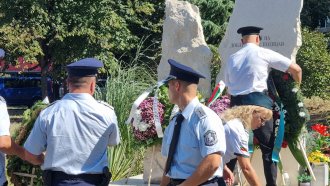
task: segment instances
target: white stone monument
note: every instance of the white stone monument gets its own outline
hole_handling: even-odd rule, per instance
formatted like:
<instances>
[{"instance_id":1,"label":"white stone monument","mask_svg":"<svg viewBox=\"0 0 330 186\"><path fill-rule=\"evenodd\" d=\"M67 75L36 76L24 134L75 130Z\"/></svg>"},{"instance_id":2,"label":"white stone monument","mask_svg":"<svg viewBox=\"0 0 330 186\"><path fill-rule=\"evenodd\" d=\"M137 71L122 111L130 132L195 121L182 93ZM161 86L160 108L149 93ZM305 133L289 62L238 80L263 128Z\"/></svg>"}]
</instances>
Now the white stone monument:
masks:
<instances>
[{"instance_id":1,"label":"white stone monument","mask_svg":"<svg viewBox=\"0 0 330 186\"><path fill-rule=\"evenodd\" d=\"M209 97L211 93L211 72L210 68L212 56L213 56L205 41L199 11L197 7L187 2L174 0L166 0L166 17L163 26L162 49L162 57L157 70L158 72L158 80L164 79L169 74L170 66L167 61L169 59L173 59L181 63L191 67L205 76L206 78L200 80L199 86L199 90L205 97Z\"/></svg>"},{"instance_id":2,"label":"white stone monument","mask_svg":"<svg viewBox=\"0 0 330 186\"><path fill-rule=\"evenodd\" d=\"M223 80L223 71L229 56L237 51L242 47L241 40L241 35L236 33L238 28L246 26L257 26L265 28L261 32L260 36L262 38L260 46L274 50L295 61L296 54L301 44L300 21L300 14L303 4L302 0L293 1L283 0L236 0L234 9L229 21L225 36L221 42L219 49L220 57L221 55L222 65L221 71L217 77L217 81ZM298 184L297 180L299 165L293 157L289 149L282 149L280 154L282 159L283 167L284 171L288 172L289 174L291 185L296 185ZM266 185L263 170L263 168L260 150L257 150L253 156L252 164L262 181L262 185ZM279 172L277 181L278 185L282 185L282 177Z\"/></svg>"}]
</instances>

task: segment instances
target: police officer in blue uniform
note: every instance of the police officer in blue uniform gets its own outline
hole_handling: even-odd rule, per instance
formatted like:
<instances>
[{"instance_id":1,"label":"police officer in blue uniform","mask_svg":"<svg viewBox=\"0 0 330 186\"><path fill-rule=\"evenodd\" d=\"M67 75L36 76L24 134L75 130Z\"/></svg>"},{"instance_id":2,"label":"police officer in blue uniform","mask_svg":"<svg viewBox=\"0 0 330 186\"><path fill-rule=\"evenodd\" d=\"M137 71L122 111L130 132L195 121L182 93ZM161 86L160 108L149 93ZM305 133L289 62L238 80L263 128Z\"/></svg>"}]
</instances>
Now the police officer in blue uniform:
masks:
<instances>
[{"instance_id":1,"label":"police officer in blue uniform","mask_svg":"<svg viewBox=\"0 0 330 186\"><path fill-rule=\"evenodd\" d=\"M242 39L243 47L238 51L230 56L225 68L225 83L228 88L228 92L231 96L231 106L247 105L248 100L264 100L264 106L272 110L273 102L267 93L268 91L267 82L270 70L273 68L281 71L290 73L292 77L296 82L301 83L302 77L302 71L300 67L290 59L272 50L260 47L260 38L259 33L264 28L253 26L246 26L238 29L237 33L242 35ZM266 177L267 186L276 186L277 168L276 163L272 161L272 154L275 138L275 126L273 123L273 118L265 123L265 125L253 131L255 136L259 141L263 159L265 179ZM232 160L227 166L232 170L237 160Z\"/></svg>"},{"instance_id":2,"label":"police officer in blue uniform","mask_svg":"<svg viewBox=\"0 0 330 186\"><path fill-rule=\"evenodd\" d=\"M164 174L161 182L161 186L185 185L189 186L200 185L225 185L223 178L223 168L222 157L225 152L226 146L224 130L221 120L216 113L204 105L200 103L197 97L197 85L200 79L205 77L191 68L170 59L168 61L171 67L168 84L169 88L168 94L170 102L177 105L180 110L171 120L169 125L165 131L162 143L162 155L168 158L167 159Z\"/></svg>"},{"instance_id":3,"label":"police officer in blue uniform","mask_svg":"<svg viewBox=\"0 0 330 186\"><path fill-rule=\"evenodd\" d=\"M108 168L107 147L116 145L120 142L119 130L117 124L117 119L113 107L103 102L97 101L92 97L95 90L97 69L103 67L103 62L93 58L85 58L67 66L68 76L67 80L69 91L62 99L52 104L42 111L37 119L31 132L24 145L27 152L25 158L31 161L40 158L45 151L45 157L41 167L44 172L43 176L45 185L55 186L74 185L84 186L99 185L108 185L110 178L110 174Z\"/></svg>"}]
</instances>

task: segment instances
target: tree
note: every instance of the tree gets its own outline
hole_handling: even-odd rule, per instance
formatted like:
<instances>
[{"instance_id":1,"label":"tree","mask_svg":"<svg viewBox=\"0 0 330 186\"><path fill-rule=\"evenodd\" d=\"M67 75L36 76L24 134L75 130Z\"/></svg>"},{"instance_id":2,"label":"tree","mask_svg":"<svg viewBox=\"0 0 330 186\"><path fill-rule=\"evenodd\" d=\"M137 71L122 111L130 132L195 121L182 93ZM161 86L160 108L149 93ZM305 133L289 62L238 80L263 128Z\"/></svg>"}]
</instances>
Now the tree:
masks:
<instances>
[{"instance_id":1,"label":"tree","mask_svg":"<svg viewBox=\"0 0 330 186\"><path fill-rule=\"evenodd\" d=\"M52 0L48 1L26 0L4 0L0 2L0 48L4 48L7 52L6 61L16 63L19 56L23 56L25 62L31 62L41 67L43 98L46 94L46 77L52 68L54 78L61 76L64 68L67 63L71 62L84 57L97 57L106 63L106 71L110 71L116 67L118 59L126 52L135 47L138 42L138 38L131 33L125 20L116 13L113 8L118 2L110 0L76 1L67 0L59 1Z\"/></svg>"},{"instance_id":2,"label":"tree","mask_svg":"<svg viewBox=\"0 0 330 186\"><path fill-rule=\"evenodd\" d=\"M301 66L303 73L303 81L301 87L303 93L305 97L317 96L324 97L322 98L330 97L330 55L327 49L327 41L322 33L311 31L307 29L303 29L302 32L303 41L302 45L299 50L297 56L297 63Z\"/></svg>"},{"instance_id":3,"label":"tree","mask_svg":"<svg viewBox=\"0 0 330 186\"><path fill-rule=\"evenodd\" d=\"M301 17L302 25L310 28L313 29L317 28L321 23L323 25L324 22L327 18L328 16L330 19L330 0L304 0L303 8L301 13Z\"/></svg>"},{"instance_id":4,"label":"tree","mask_svg":"<svg viewBox=\"0 0 330 186\"><path fill-rule=\"evenodd\" d=\"M220 43L225 33L229 19L230 16L233 10L234 4L234 0L188 0L192 3L199 7L200 12L202 20L203 30L206 42L209 44L218 46Z\"/></svg>"}]
</instances>

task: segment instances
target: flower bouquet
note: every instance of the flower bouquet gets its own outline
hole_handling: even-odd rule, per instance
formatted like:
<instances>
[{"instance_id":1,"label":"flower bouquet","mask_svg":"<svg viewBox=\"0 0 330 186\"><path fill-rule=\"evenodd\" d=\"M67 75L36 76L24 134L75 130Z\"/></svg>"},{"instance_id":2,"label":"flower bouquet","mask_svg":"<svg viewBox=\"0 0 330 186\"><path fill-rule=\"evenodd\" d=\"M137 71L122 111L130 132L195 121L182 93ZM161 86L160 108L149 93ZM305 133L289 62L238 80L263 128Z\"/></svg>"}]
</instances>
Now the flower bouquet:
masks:
<instances>
[{"instance_id":1,"label":"flower bouquet","mask_svg":"<svg viewBox=\"0 0 330 186\"><path fill-rule=\"evenodd\" d=\"M174 105L169 102L167 92L168 88L164 85L159 87L159 90L153 90L150 94L150 96L145 99L139 104L137 108L133 113L130 123L132 126L132 131L135 141L136 145L141 146L147 147L158 144L161 144L164 129L168 125L169 121Z\"/></svg>"},{"instance_id":2,"label":"flower bouquet","mask_svg":"<svg viewBox=\"0 0 330 186\"><path fill-rule=\"evenodd\" d=\"M308 140L308 151L309 153L308 158L309 162L313 163L317 163L324 162L330 163L330 154L329 150L330 146L330 132L329 134L330 127L318 123L315 124L311 126L312 131L309 133L310 137Z\"/></svg>"}]
</instances>

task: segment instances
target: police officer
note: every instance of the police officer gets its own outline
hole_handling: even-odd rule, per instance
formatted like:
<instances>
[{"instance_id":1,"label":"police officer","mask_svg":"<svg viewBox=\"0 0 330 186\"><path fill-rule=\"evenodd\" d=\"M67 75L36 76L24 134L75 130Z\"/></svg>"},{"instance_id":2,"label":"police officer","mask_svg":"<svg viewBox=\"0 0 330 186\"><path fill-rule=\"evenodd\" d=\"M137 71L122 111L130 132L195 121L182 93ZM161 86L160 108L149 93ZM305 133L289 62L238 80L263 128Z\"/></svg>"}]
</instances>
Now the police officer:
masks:
<instances>
[{"instance_id":1,"label":"police officer","mask_svg":"<svg viewBox=\"0 0 330 186\"><path fill-rule=\"evenodd\" d=\"M238 28L237 33L242 35L243 48L230 56L225 68L225 76L224 81L228 88L228 91L231 96L231 106L240 105L245 105L245 100L248 99L265 99L270 99L267 94L267 81L270 69L273 68L281 71L290 73L293 78L296 82L301 83L302 77L302 71L300 67L284 56L271 50L260 47L260 39L259 34L262 28L253 26ZM275 138L273 121L271 118L266 125L258 129L254 130L254 136L258 139L263 156L264 171L267 184L267 186L271 186L276 185L277 169L276 163L272 161L272 153ZM235 162L234 160L229 164L227 164L230 169L233 169ZM272 107L274 102L270 101L268 107Z\"/></svg>"},{"instance_id":2,"label":"police officer","mask_svg":"<svg viewBox=\"0 0 330 186\"><path fill-rule=\"evenodd\" d=\"M162 186L171 185L185 185L189 186L200 185L225 185L222 176L223 172L222 159L226 148L224 131L222 123L217 114L207 107L200 103L197 97L197 85L200 79L205 77L194 70L171 59L168 61L171 67L170 71L168 84L169 88L168 93L170 102L177 105L180 110L171 120L168 127L166 128L162 144L162 155L168 158L167 159L164 174L161 183Z\"/></svg>"},{"instance_id":3,"label":"police officer","mask_svg":"<svg viewBox=\"0 0 330 186\"><path fill-rule=\"evenodd\" d=\"M44 172L43 176L45 185L57 186L70 185L88 186L93 185L108 185L110 179L109 172L107 168L108 163L107 154L107 146L113 146L118 144L120 140L119 131L117 124L117 119L113 107L103 102L96 101L92 96L94 94L96 82L96 76L98 68L103 67L103 63L97 59L91 58L86 58L67 65L68 75L67 80L69 91L62 99L52 104L42 111L37 119L31 132L24 145L27 152L26 159L31 160L38 158L44 152L46 152L44 162L41 167Z\"/></svg>"},{"instance_id":4,"label":"police officer","mask_svg":"<svg viewBox=\"0 0 330 186\"><path fill-rule=\"evenodd\" d=\"M257 186L261 186L260 180L250 162L250 157L248 144L249 140L249 131L259 128L264 125L266 121L272 118L272 110L261 106L256 106L256 100L251 100L251 105L241 106L236 106L230 109L228 109L220 116L224 122L224 126L226 138L226 152L224 156L224 163L228 163L232 159L238 158L237 159L244 175L250 185ZM226 166L224 169L224 177L225 181L231 185L233 181L233 173Z\"/></svg>"}]
</instances>

